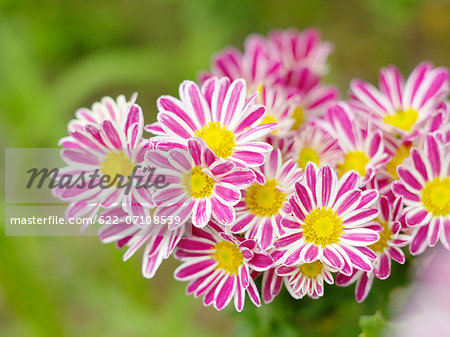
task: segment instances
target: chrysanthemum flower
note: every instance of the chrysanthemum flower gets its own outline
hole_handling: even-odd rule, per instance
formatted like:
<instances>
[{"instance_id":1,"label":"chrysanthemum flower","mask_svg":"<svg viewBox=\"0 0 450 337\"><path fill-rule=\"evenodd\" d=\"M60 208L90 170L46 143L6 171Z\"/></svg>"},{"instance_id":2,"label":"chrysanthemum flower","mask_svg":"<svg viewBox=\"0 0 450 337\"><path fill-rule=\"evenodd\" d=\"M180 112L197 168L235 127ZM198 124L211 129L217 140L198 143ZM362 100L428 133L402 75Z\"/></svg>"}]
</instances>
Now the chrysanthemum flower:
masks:
<instances>
[{"instance_id":1,"label":"chrysanthemum flower","mask_svg":"<svg viewBox=\"0 0 450 337\"><path fill-rule=\"evenodd\" d=\"M197 297L203 295L203 303L207 306L213 304L216 309L221 310L234 298L235 309L240 312L244 307L245 291L255 305L260 306L259 292L251 276L252 271L264 271L271 267L273 260L269 254L258 249L256 242L252 240L247 240L224 232L222 228L211 221L206 230L194 228L192 237L182 237L174 256L184 262L176 270L174 274L177 280L188 281L187 294L193 294Z\"/></svg>"},{"instance_id":2,"label":"chrysanthemum flower","mask_svg":"<svg viewBox=\"0 0 450 337\"><path fill-rule=\"evenodd\" d=\"M274 122L260 125L265 116L266 111L264 106L257 104L253 104L256 94L247 99L247 88L244 80L236 80L230 84L230 80L226 78L211 78L204 83L201 90L193 81L184 81L180 86L180 100L170 96L163 96L158 99L158 122L151 125L146 126L146 130L160 136L155 139L172 147L177 142L184 144L192 137L199 137L203 139L211 150L220 158L232 160L242 166L259 166L265 162L265 153L272 149L270 145L264 142L254 141L275 130L277 126Z\"/></svg>"},{"instance_id":3,"label":"chrysanthemum flower","mask_svg":"<svg viewBox=\"0 0 450 337\"><path fill-rule=\"evenodd\" d=\"M282 223L288 232L274 242L274 247L278 250L287 250L282 262L285 266L291 266L320 261L348 275L352 272L353 268L368 271L372 269L371 260L376 258L375 253L367 247L375 242L380 238L374 228L368 227L373 219L378 215L378 210L372 206L378 196L377 190L370 190L362 191L358 189L359 177L355 171L346 172L339 181L336 174L332 168L325 166L319 169L314 163L309 163L300 181L296 182L294 194L289 200L294 213L283 219Z\"/></svg>"},{"instance_id":4,"label":"chrysanthemum flower","mask_svg":"<svg viewBox=\"0 0 450 337\"><path fill-rule=\"evenodd\" d=\"M391 270L391 259L401 264L405 263L405 257L401 248L408 244L410 240L410 237L402 232L402 228L400 220L403 206L401 197L397 198L392 202L389 202L387 198L381 197L378 202L378 206L380 210L380 214L376 220L383 228L381 232L379 232L380 238L378 241L369 247L377 254L377 258L373 263L373 271L376 278L383 279L389 277Z\"/></svg>"},{"instance_id":5,"label":"chrysanthemum flower","mask_svg":"<svg viewBox=\"0 0 450 337\"><path fill-rule=\"evenodd\" d=\"M315 261L308 263L303 263L299 265L287 266L280 266L276 268L276 274L279 276L284 278L286 287L291 295L292 296L297 299L301 299L306 295L312 298L316 299L324 295L324 281L329 284L334 284L332 273L337 270L318 260Z\"/></svg>"},{"instance_id":6,"label":"chrysanthemum flower","mask_svg":"<svg viewBox=\"0 0 450 337\"><path fill-rule=\"evenodd\" d=\"M396 171L397 167L403 163L406 159L410 157L410 151L412 147L422 147L424 143L427 134L443 130L448 125L449 109L447 104L444 104L443 106L433 112L427 120L422 123L421 132L424 134L408 140L399 139L396 137L384 137L386 146L386 152L388 152L390 156L389 160L379 172L380 178L385 177L391 181L399 179Z\"/></svg>"},{"instance_id":7,"label":"chrysanthemum flower","mask_svg":"<svg viewBox=\"0 0 450 337\"><path fill-rule=\"evenodd\" d=\"M124 212L121 208L113 208L101 212L98 217L103 224L99 231L99 238L104 243L114 242L121 248L125 246L128 247L122 258L125 262L136 253L140 248L144 247L142 262L142 275L147 278L152 278L163 261L169 257L185 232L185 225L177 226L174 230L170 230L168 226L173 223L179 223L183 220L174 216L163 220L155 214L154 209L150 210L146 208L146 215L135 219L130 217L128 213Z\"/></svg>"},{"instance_id":8,"label":"chrysanthemum flower","mask_svg":"<svg viewBox=\"0 0 450 337\"><path fill-rule=\"evenodd\" d=\"M337 145L337 140L328 132L319 126L314 122L309 122L302 127L297 133L293 141L294 145L290 154L290 156L298 165L302 169L306 168L307 162L312 162L319 166L329 165L334 168L341 158L342 158L343 154L341 150Z\"/></svg>"},{"instance_id":9,"label":"chrysanthemum flower","mask_svg":"<svg viewBox=\"0 0 450 337\"><path fill-rule=\"evenodd\" d=\"M243 196L240 202L235 206L236 214L236 219L231 228L232 233L245 233L245 237L256 240L264 250L268 249L272 244L274 239L279 236L282 231L281 221L284 215L290 214L291 210L288 200L289 195L293 192L295 183L301 175L301 171L291 159L283 163L281 152L278 150L270 153L265 164L260 167L254 169L259 181L258 181L243 191Z\"/></svg>"},{"instance_id":10,"label":"chrysanthemum flower","mask_svg":"<svg viewBox=\"0 0 450 337\"><path fill-rule=\"evenodd\" d=\"M321 37L319 31L313 28L300 32L295 29L284 30L277 30L270 33L268 38L270 49L273 58L281 60L285 76L289 76L289 73L301 67L306 67L312 70L314 73L322 75L328 71L327 58L333 48L331 43L321 41Z\"/></svg>"},{"instance_id":11,"label":"chrysanthemum flower","mask_svg":"<svg viewBox=\"0 0 450 337\"><path fill-rule=\"evenodd\" d=\"M139 105L127 105L119 99L117 105L113 106L109 98L103 100L104 105L94 104L93 119L96 123L85 123L90 119L86 109L82 114L83 120L74 120L69 127L70 136L60 140L59 144L64 147L61 152L61 157L68 166L60 170L61 180L64 175L75 177L74 179L84 173L86 183L84 187L60 188L54 190L55 195L65 201L71 202L66 212L66 216L70 218L85 216L93 216L102 208L114 207L120 204L129 214L141 215L144 207L151 207L153 204L150 190L144 187L136 188L139 179L129 179L133 172L145 182L148 174L144 169L144 154L151 146L150 142L142 138L143 126L143 116ZM100 118L107 118L100 113L109 113L110 117L100 122ZM109 181L100 184L101 178L108 176ZM128 110L118 110L117 106L129 107ZM127 183L131 184L130 188L124 187ZM110 187L104 188L105 184Z\"/></svg>"},{"instance_id":12,"label":"chrysanthemum flower","mask_svg":"<svg viewBox=\"0 0 450 337\"><path fill-rule=\"evenodd\" d=\"M306 91L301 91L297 94L300 96L297 103L298 104L293 113L292 117L295 121L293 125L293 129L298 129L307 122L317 118L321 118L332 104L334 104L338 97L338 90L333 86L325 86L318 82Z\"/></svg>"},{"instance_id":13,"label":"chrysanthemum flower","mask_svg":"<svg viewBox=\"0 0 450 337\"><path fill-rule=\"evenodd\" d=\"M292 131L295 121L292 117L294 112L298 107L298 103L301 97L297 95L289 95L283 87L279 86L275 86L259 85L258 88L259 94L257 98L257 102L265 106L267 113L261 124L272 123L277 123L277 128L271 133L281 138L292 135Z\"/></svg>"},{"instance_id":14,"label":"chrysanthemum flower","mask_svg":"<svg viewBox=\"0 0 450 337\"><path fill-rule=\"evenodd\" d=\"M115 101L110 97L103 97L100 102L94 102L91 109L83 108L78 109L75 114L76 115L76 119L71 120L68 125L69 132L78 130L83 131L87 124L94 124L101 125L106 120L110 121L120 126L123 126L127 119L129 110L136 100L138 94L134 93L131 97L129 101L127 101L124 95L119 95Z\"/></svg>"},{"instance_id":15,"label":"chrysanthemum flower","mask_svg":"<svg viewBox=\"0 0 450 337\"><path fill-rule=\"evenodd\" d=\"M320 124L338 140L337 144L343 152L343 156L336 166L340 177L349 170L353 170L359 173L361 177L361 186L363 186L374 177L377 170L381 168L388 159L388 155L384 149L381 133L371 128L370 123L363 125L356 119L349 106L343 102L330 108L326 115L326 123Z\"/></svg>"},{"instance_id":16,"label":"chrysanthemum flower","mask_svg":"<svg viewBox=\"0 0 450 337\"><path fill-rule=\"evenodd\" d=\"M268 46L266 39L261 35L253 34L246 39L243 53L234 47L228 47L214 56L212 61L211 72L212 76L222 77L225 76L232 80L236 80L241 78L245 80L249 90L256 91L259 85L272 85L280 82L279 73L281 62L270 58ZM211 75L204 73L203 80L208 79Z\"/></svg>"},{"instance_id":17,"label":"chrysanthemum flower","mask_svg":"<svg viewBox=\"0 0 450 337\"><path fill-rule=\"evenodd\" d=\"M410 159L410 151L412 147L423 147L427 133L431 133L444 131L450 125L448 122L448 114L449 112L448 105L444 105L432 113L430 118L423 122L420 129L422 134L404 139L399 138L394 135L390 135L386 133L383 134L383 138L386 152L389 156L388 161L378 170L374 179L371 183L373 187L378 189L381 195L386 195L392 202L395 198L395 197L392 191L392 182L399 179L397 172L397 167Z\"/></svg>"},{"instance_id":18,"label":"chrysanthemum flower","mask_svg":"<svg viewBox=\"0 0 450 337\"><path fill-rule=\"evenodd\" d=\"M449 143L444 143L440 134L429 134L426 138L423 150L416 148L411 149L411 159L397 168L399 180L393 183L393 191L397 196L402 196L406 207L404 211L407 226L414 228L413 238L409 249L414 256L423 252L427 246L433 246L440 240L446 249L450 249L450 148Z\"/></svg>"},{"instance_id":19,"label":"chrysanthemum flower","mask_svg":"<svg viewBox=\"0 0 450 337\"><path fill-rule=\"evenodd\" d=\"M255 174L251 169L243 168L237 168L234 162L219 160L201 138L192 138L188 140L187 149L172 149L152 151L147 151L146 160L149 166L156 168L155 174L164 174L169 186L154 192L153 197L160 213L168 214L182 212L191 217L194 226L201 227L205 226L212 216L221 224L231 224L235 219L235 212L233 206L237 204L241 198L241 189L248 187L255 179Z\"/></svg>"},{"instance_id":20,"label":"chrysanthemum flower","mask_svg":"<svg viewBox=\"0 0 450 337\"><path fill-rule=\"evenodd\" d=\"M414 136L421 132L421 124L429 118L434 109L442 103L449 91L449 77L448 70L442 67L434 68L429 62L423 62L414 69L406 81L394 66L382 69L379 78L380 91L370 84L359 80L352 80L351 85L351 95L356 101L359 113L373 119L376 126L386 131L410 137Z\"/></svg>"},{"instance_id":21,"label":"chrysanthemum flower","mask_svg":"<svg viewBox=\"0 0 450 337\"><path fill-rule=\"evenodd\" d=\"M362 271L356 271L350 276L344 275L339 273L336 277L336 284L340 286L348 286L356 281L355 296L357 301L362 302L367 298L373 283L374 278L385 279L389 277L391 272L391 259L401 264L405 263L405 256L401 248L407 245L410 241L410 236L401 232L401 224L399 220L402 214L402 198L396 198L393 202L389 202L387 198L381 197L378 204L381 211L376 221L384 228L379 233L380 239L369 247L377 254L377 258L373 262L373 271L368 272Z\"/></svg>"}]
</instances>

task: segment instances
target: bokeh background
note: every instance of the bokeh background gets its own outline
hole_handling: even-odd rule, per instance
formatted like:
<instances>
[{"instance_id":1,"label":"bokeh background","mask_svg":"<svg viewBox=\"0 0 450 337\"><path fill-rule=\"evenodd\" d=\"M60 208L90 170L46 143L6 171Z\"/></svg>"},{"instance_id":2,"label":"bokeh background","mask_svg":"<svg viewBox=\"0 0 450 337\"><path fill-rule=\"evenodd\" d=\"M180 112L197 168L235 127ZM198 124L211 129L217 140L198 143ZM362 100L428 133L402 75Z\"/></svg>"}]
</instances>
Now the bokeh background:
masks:
<instances>
[{"instance_id":1,"label":"bokeh background","mask_svg":"<svg viewBox=\"0 0 450 337\"><path fill-rule=\"evenodd\" d=\"M156 112L155 99L162 94L177 95L178 85L183 79L196 79L199 71L209 68L211 54L230 44L241 48L246 35L255 32L265 34L272 29L294 27L302 29L312 25L321 29L324 39L334 42L335 52L330 56L331 70L324 82L337 84L345 98L349 81L356 76L375 83L380 67L395 63L405 74L424 59L449 66L450 2L445 0L426 1L412 0L307 1L273 0L192 0L188 1L166 0L139 1L135 0L39 0L0 0L0 141L4 147L56 147L58 139L66 135L66 125L79 106L88 106L105 95L139 93L138 102L143 108L147 124L154 121ZM95 237L4 237L2 225L0 237L0 336L87 336L153 336L356 336L362 331L363 336L377 336L385 318L390 319L410 290L407 285L411 276L411 262L405 267L394 266L393 275L388 281L377 282L366 303L355 304L352 287L347 289L328 287L324 299L294 301L284 293L271 304L255 310L249 304L241 315L229 310L219 312L202 306L201 301L184 295L184 284L175 282L171 276L177 262L169 261L162 266L155 279L147 280L141 276L139 254L124 264L120 252L112 245L101 245Z\"/></svg>"}]
</instances>

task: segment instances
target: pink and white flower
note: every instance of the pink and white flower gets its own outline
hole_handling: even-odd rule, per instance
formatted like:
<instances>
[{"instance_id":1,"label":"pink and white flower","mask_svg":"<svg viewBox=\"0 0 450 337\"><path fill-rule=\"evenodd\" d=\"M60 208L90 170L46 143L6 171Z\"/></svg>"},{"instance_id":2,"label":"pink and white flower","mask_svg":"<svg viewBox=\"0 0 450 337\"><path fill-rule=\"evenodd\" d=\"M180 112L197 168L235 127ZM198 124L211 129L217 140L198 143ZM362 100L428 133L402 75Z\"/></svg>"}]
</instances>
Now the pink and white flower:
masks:
<instances>
[{"instance_id":1,"label":"pink and white flower","mask_svg":"<svg viewBox=\"0 0 450 337\"><path fill-rule=\"evenodd\" d=\"M115 101L110 97L103 97L100 102L94 102L91 109L83 108L78 109L75 113L76 119L71 120L68 124L69 132L78 130L83 131L87 124L95 124L99 126L106 120L110 121L119 127L123 127L125 122L127 121L128 113L132 105L134 105L137 97L135 92L131 97L129 101L127 101L124 95L119 95Z\"/></svg>"},{"instance_id":2,"label":"pink and white flower","mask_svg":"<svg viewBox=\"0 0 450 337\"><path fill-rule=\"evenodd\" d=\"M159 98L157 103L159 111L157 123L146 126L146 130L159 136L154 140L169 146L177 146L186 145L188 140L195 136L203 139L211 150L220 158L232 160L241 166L258 166L264 163L266 153L272 149L270 145L264 142L254 141L275 130L277 126L275 123L261 124L266 114L266 110L264 106L257 104L253 104L257 94L251 95L247 100L247 87L244 80L236 80L230 84L230 80L226 78L212 78L203 83L201 90L193 81L184 81L180 86L180 100L170 96L163 96Z\"/></svg>"},{"instance_id":3,"label":"pink and white flower","mask_svg":"<svg viewBox=\"0 0 450 337\"><path fill-rule=\"evenodd\" d=\"M336 284L340 286L348 286L356 281L355 296L358 302L364 301L369 294L374 278L385 279L389 277L391 272L391 259L401 264L405 263L405 256L401 248L407 245L410 241L410 236L402 232L400 218L402 215L402 198L396 198L393 202L389 202L387 198L381 197L379 200L379 207L381 211L377 220L383 228L379 233L380 239L369 247L377 254L377 258L373 262L373 271L368 272L355 270L351 276L344 275L339 273L336 277Z\"/></svg>"},{"instance_id":4,"label":"pink and white flower","mask_svg":"<svg viewBox=\"0 0 450 337\"><path fill-rule=\"evenodd\" d=\"M321 125L338 140L337 144L343 153L342 157L336 165L339 176L343 176L343 174L350 170L356 171L361 177L361 186L363 186L374 177L376 172L381 168L388 159L388 155L385 151L381 133L373 129L369 123L362 125L356 118L349 106L344 103L339 103L329 109L325 117L326 122Z\"/></svg>"},{"instance_id":5,"label":"pink and white flower","mask_svg":"<svg viewBox=\"0 0 450 337\"><path fill-rule=\"evenodd\" d=\"M187 293L192 294L196 297L203 296L203 302L206 307L213 304L216 309L220 310L227 306L233 298L236 310L241 311L244 306L246 291L254 305L260 306L261 304L258 290L251 275L252 271L262 272L271 267L273 260L269 254L258 249L256 242L228 234L217 224L210 222L206 230L193 228L193 236L182 238L175 253L175 257L183 262L176 270L174 275L177 280L188 281Z\"/></svg>"},{"instance_id":6,"label":"pink and white flower","mask_svg":"<svg viewBox=\"0 0 450 337\"><path fill-rule=\"evenodd\" d=\"M299 91L295 90L293 92L299 96L298 105L294 111L292 117L295 121L293 128L298 129L306 123L315 119L323 117L329 107L335 103L339 95L337 88L333 86L325 86L320 83L316 83L306 90Z\"/></svg>"},{"instance_id":7,"label":"pink and white flower","mask_svg":"<svg viewBox=\"0 0 450 337\"><path fill-rule=\"evenodd\" d=\"M296 95L289 95L283 87L279 86L274 86L260 85L258 88L259 94L257 98L258 103L264 105L266 108L267 113L261 124L273 123L277 123L277 128L271 133L282 139L287 136L291 136L294 123L293 115L299 104L300 96Z\"/></svg>"},{"instance_id":8,"label":"pink and white flower","mask_svg":"<svg viewBox=\"0 0 450 337\"><path fill-rule=\"evenodd\" d=\"M392 182L399 179L397 172L397 167L402 164L407 160L410 160L410 151L412 147L423 147L427 133L445 133L445 130L450 124L448 120L449 113L448 104L445 104L444 106L436 110L423 124L421 128L423 135L407 140L385 135L384 139L386 146L386 151L389 155L389 159L381 168L377 173L375 178L376 182L376 188L378 188L381 194L393 196L391 186Z\"/></svg>"},{"instance_id":9,"label":"pink and white flower","mask_svg":"<svg viewBox=\"0 0 450 337\"><path fill-rule=\"evenodd\" d=\"M314 28L310 28L300 32L295 29L283 30L277 30L270 33L268 39L271 52L274 59L281 60L285 77L290 77L289 73L295 71L300 68L309 68L316 74L323 75L328 71L327 58L333 47L331 43L321 41L320 32Z\"/></svg>"},{"instance_id":10,"label":"pink and white flower","mask_svg":"<svg viewBox=\"0 0 450 337\"><path fill-rule=\"evenodd\" d=\"M406 206L404 210L406 225L414 229L410 250L413 255L417 255L423 252L427 246L433 247L440 240L446 249L450 249L450 143L445 143L439 134L428 134L426 138L423 149L415 148L411 149L411 159L397 168L399 180L393 183L393 191L395 195L402 196Z\"/></svg>"},{"instance_id":11,"label":"pink and white flower","mask_svg":"<svg viewBox=\"0 0 450 337\"><path fill-rule=\"evenodd\" d=\"M340 161L343 156L342 150L340 148L337 144L337 139L335 138L328 132L322 128L315 122L309 122L302 127L297 133L293 141L294 146L293 146L289 157L293 159L297 163L300 168L305 169L308 162L312 162L319 166L328 165L335 168L337 163Z\"/></svg>"},{"instance_id":12,"label":"pink and white flower","mask_svg":"<svg viewBox=\"0 0 450 337\"><path fill-rule=\"evenodd\" d=\"M130 105L119 98L116 106L108 97L102 101L104 105L94 104L91 119L86 109L78 113L79 120L73 120L69 126L69 136L60 140L59 144L64 147L61 151L61 156L67 166L60 170L60 179L67 177L78 177L83 174L87 183L80 188L76 186L69 188L59 188L54 191L55 196L70 203L66 212L66 217L73 218L85 216L93 217L102 208L109 208L119 205L127 212L131 214L143 214L143 207L152 207L153 203L150 190L144 187L137 188L138 180L131 177L141 177L141 181L146 181L148 172L145 171L144 154L152 146L150 142L142 138L143 128L143 117L141 109L138 105ZM93 123L86 122L92 119ZM102 122L100 118L106 118ZM109 178L106 182L103 178ZM131 187L126 187L127 183Z\"/></svg>"},{"instance_id":13,"label":"pink and white flower","mask_svg":"<svg viewBox=\"0 0 450 337\"><path fill-rule=\"evenodd\" d=\"M347 172L339 181L334 170L327 165L319 169L314 163L309 163L300 181L295 183L295 191L289 200L293 213L282 220L282 224L286 229L286 233L274 242L274 247L278 250L287 251L281 263L286 266L292 266L319 261L348 275L355 269L368 271L372 270L371 260L376 259L376 254L368 246L374 243L380 238L371 222L378 214L378 210L372 204L378 199L377 191L368 189L364 191L358 190L359 180L359 175L353 171Z\"/></svg>"},{"instance_id":14,"label":"pink and white flower","mask_svg":"<svg viewBox=\"0 0 450 337\"><path fill-rule=\"evenodd\" d=\"M102 211L98 217L98 222L103 224L99 231L99 238L104 243L114 242L121 248L125 246L128 247L122 258L125 262L136 253L140 248L144 247L144 251L142 257L142 273L144 277L149 278L153 277L164 259L166 259L170 257L174 249L184 234L186 225L177 226L173 231L167 227L173 223L178 223L182 220L173 215L171 218L159 218L152 210L146 209L146 216L131 217L119 207Z\"/></svg>"},{"instance_id":15,"label":"pink and white flower","mask_svg":"<svg viewBox=\"0 0 450 337\"><path fill-rule=\"evenodd\" d=\"M369 83L358 80L351 81L351 96L355 100L356 110L365 118L373 119L375 125L390 133L399 134L405 137L414 137L422 132L422 125L431 115L436 108L442 104L449 91L449 74L447 69L443 67L434 68L431 63L423 62L416 67L405 81L396 67L390 66L381 70L379 78L379 90Z\"/></svg>"},{"instance_id":16,"label":"pink and white flower","mask_svg":"<svg viewBox=\"0 0 450 337\"><path fill-rule=\"evenodd\" d=\"M281 221L283 217L291 212L288 198L294 190L294 183L301 177L301 171L292 160L283 162L281 152L278 150L270 153L265 164L255 169L254 170L258 178L250 187L243 191L241 201L235 206L236 214L236 221L231 225L231 232L238 234L244 233L245 237L256 240L262 249L269 249L273 243L274 239L280 235L283 231Z\"/></svg>"},{"instance_id":17,"label":"pink and white flower","mask_svg":"<svg viewBox=\"0 0 450 337\"><path fill-rule=\"evenodd\" d=\"M306 295L312 298L316 299L324 295L324 281L329 284L333 284L334 282L332 274L338 270L318 260L315 261L308 263L303 263L299 265L287 266L280 266L276 268L276 274L281 277L283 277L285 285L292 297L299 299L303 298Z\"/></svg>"},{"instance_id":18,"label":"pink and white flower","mask_svg":"<svg viewBox=\"0 0 450 337\"><path fill-rule=\"evenodd\" d=\"M212 61L211 72L212 76L223 77L227 77L233 81L241 78L245 80L249 89L253 91L257 90L259 85L272 85L280 82L279 73L281 62L270 58L269 48L266 39L261 35L253 34L246 39L243 53L234 47L228 47L214 56ZM203 80L210 78L209 74L203 75Z\"/></svg>"},{"instance_id":19,"label":"pink and white flower","mask_svg":"<svg viewBox=\"0 0 450 337\"><path fill-rule=\"evenodd\" d=\"M205 226L212 216L220 223L224 225L231 224L235 219L234 207L241 198L241 189L246 188L255 181L255 173L249 168L238 168L234 162L221 160L207 147L205 142L199 138L190 138L187 144L187 149L169 148L165 151L161 149L154 151L147 151L146 160L149 166L156 168L156 174L165 176L168 187L155 191L153 195L154 202L158 206L157 215L179 216L184 220L178 224L179 226L190 218L194 226L201 227Z\"/></svg>"}]
</instances>

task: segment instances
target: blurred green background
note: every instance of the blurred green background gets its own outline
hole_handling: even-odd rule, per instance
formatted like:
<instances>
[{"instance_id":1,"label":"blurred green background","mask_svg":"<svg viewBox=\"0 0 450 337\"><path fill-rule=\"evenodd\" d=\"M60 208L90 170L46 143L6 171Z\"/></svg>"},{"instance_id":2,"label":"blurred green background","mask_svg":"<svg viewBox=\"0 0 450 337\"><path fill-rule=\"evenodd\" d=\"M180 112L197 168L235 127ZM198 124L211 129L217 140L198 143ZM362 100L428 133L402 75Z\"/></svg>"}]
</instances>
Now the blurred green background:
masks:
<instances>
[{"instance_id":1,"label":"blurred green background","mask_svg":"<svg viewBox=\"0 0 450 337\"><path fill-rule=\"evenodd\" d=\"M359 77L375 82L380 67L395 63L405 74L425 58L439 65L449 65L450 1L388 0L333 1L258 0L248 1L193 1L84 0L58 1L0 0L0 142L6 147L55 147L59 138L66 136L66 125L78 107L88 106L105 95L115 96L139 91L138 103L143 107L147 124L155 120L155 99L162 94L177 94L178 84L185 79L195 79L199 71L209 67L211 55L230 43L241 48L246 35L255 32L264 34L275 28L316 26L322 30L324 38L335 43L335 52L330 56L331 70L324 82L337 84L345 96L350 78ZM272 304L257 310L248 305L243 314L234 314L232 309L222 313L202 306L201 301L184 295L184 284L175 282L171 277L176 261L165 262L155 279L145 280L140 273L140 258L138 254L129 262L122 262L121 253L112 245L100 245L96 238L8 237L0 235L0 336L157 336L356 336L361 330L358 324L360 315L372 315L380 309L389 317L388 297L391 290L408 281L408 268L394 268L395 276L384 282L377 282L374 292L363 305L354 304L353 288L343 289L327 287L325 299L293 301L284 293Z\"/></svg>"}]
</instances>

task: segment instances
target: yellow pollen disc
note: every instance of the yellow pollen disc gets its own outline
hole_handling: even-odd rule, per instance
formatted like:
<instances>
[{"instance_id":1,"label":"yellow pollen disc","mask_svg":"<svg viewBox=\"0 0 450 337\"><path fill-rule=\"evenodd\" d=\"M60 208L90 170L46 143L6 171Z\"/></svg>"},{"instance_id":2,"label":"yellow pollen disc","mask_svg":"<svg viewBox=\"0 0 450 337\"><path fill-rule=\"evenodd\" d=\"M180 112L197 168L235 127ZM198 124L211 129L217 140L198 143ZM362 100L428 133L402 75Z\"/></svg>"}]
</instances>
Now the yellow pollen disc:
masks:
<instances>
[{"instance_id":1,"label":"yellow pollen disc","mask_svg":"<svg viewBox=\"0 0 450 337\"><path fill-rule=\"evenodd\" d=\"M117 175L125 177L129 177L133 171L134 165L130 158L123 152L109 152L105 160L100 168L100 170L105 176L109 176L111 183ZM117 185L120 181L118 179L115 184Z\"/></svg>"},{"instance_id":2,"label":"yellow pollen disc","mask_svg":"<svg viewBox=\"0 0 450 337\"><path fill-rule=\"evenodd\" d=\"M300 265L299 270L300 268L301 273L308 277L313 278L317 277L322 271L323 267L323 264L319 261L315 261L311 263L307 263Z\"/></svg>"},{"instance_id":3,"label":"yellow pollen disc","mask_svg":"<svg viewBox=\"0 0 450 337\"><path fill-rule=\"evenodd\" d=\"M278 123L278 122L273 115L269 114L267 115L266 115L260 125L272 123ZM276 129L270 133L275 134L277 133L277 129Z\"/></svg>"},{"instance_id":4,"label":"yellow pollen disc","mask_svg":"<svg viewBox=\"0 0 450 337\"><path fill-rule=\"evenodd\" d=\"M349 170L354 170L359 173L362 178L366 175L366 170L365 168L369 161L370 160L364 152L358 151L354 151L346 154L343 162L337 164L337 167L340 178Z\"/></svg>"},{"instance_id":5,"label":"yellow pollen disc","mask_svg":"<svg viewBox=\"0 0 450 337\"><path fill-rule=\"evenodd\" d=\"M307 147L306 147L301 150L301 151L299 155L298 162L298 166L301 168L305 168L308 162L312 162L318 165L319 167L319 156L317 152L311 148Z\"/></svg>"},{"instance_id":6,"label":"yellow pollen disc","mask_svg":"<svg viewBox=\"0 0 450 337\"><path fill-rule=\"evenodd\" d=\"M215 184L214 180L207 175L207 174L202 171L202 167L196 166L188 173L184 175L182 184L184 185L187 193L192 196L193 199L209 197L212 193L214 189Z\"/></svg>"},{"instance_id":7,"label":"yellow pollen disc","mask_svg":"<svg viewBox=\"0 0 450 337\"><path fill-rule=\"evenodd\" d=\"M330 209L323 207L321 208L317 208L311 211L305 218L303 228L303 236L306 242L325 247L328 245L339 242L341 236L343 232L343 222L337 214Z\"/></svg>"},{"instance_id":8,"label":"yellow pollen disc","mask_svg":"<svg viewBox=\"0 0 450 337\"><path fill-rule=\"evenodd\" d=\"M276 179L272 179L267 181L265 185L254 184L248 188L245 198L246 207L252 214L263 217L269 217L278 214L280 209L283 205L285 201L286 195L285 193L279 191L277 187L276 188L277 183Z\"/></svg>"},{"instance_id":9,"label":"yellow pollen disc","mask_svg":"<svg viewBox=\"0 0 450 337\"><path fill-rule=\"evenodd\" d=\"M293 112L293 113L292 117L295 121L292 127L293 130L297 129L303 124L304 120L303 108L299 106Z\"/></svg>"},{"instance_id":10,"label":"yellow pollen disc","mask_svg":"<svg viewBox=\"0 0 450 337\"><path fill-rule=\"evenodd\" d=\"M433 180L427 182L422 190L422 195L421 200L425 208L435 216L448 216L450 213L450 178L440 178L438 177Z\"/></svg>"},{"instance_id":11,"label":"yellow pollen disc","mask_svg":"<svg viewBox=\"0 0 450 337\"><path fill-rule=\"evenodd\" d=\"M378 241L368 247L371 249L375 252L383 252L384 249L389 247L387 243L391 238L393 233L392 232L389 228L387 223L378 219L376 220L382 225L383 229L379 234L380 237Z\"/></svg>"},{"instance_id":12,"label":"yellow pollen disc","mask_svg":"<svg viewBox=\"0 0 450 337\"><path fill-rule=\"evenodd\" d=\"M266 124L273 123L277 123L277 121L272 115L268 114L269 115L266 115L261 123L261 125Z\"/></svg>"},{"instance_id":13,"label":"yellow pollen disc","mask_svg":"<svg viewBox=\"0 0 450 337\"><path fill-rule=\"evenodd\" d=\"M215 251L211 256L213 258L218 262L216 269L222 269L231 274L238 274L238 269L243 263L244 258L238 247L234 244L227 241L221 241L214 245Z\"/></svg>"},{"instance_id":14,"label":"yellow pollen disc","mask_svg":"<svg viewBox=\"0 0 450 337\"><path fill-rule=\"evenodd\" d=\"M387 115L389 116L384 117L384 122L404 131L410 131L412 127L416 122L418 118L418 112L415 110L411 108L407 109L409 110L404 111L400 111L392 115Z\"/></svg>"},{"instance_id":15,"label":"yellow pollen disc","mask_svg":"<svg viewBox=\"0 0 450 337\"><path fill-rule=\"evenodd\" d=\"M389 173L396 179L394 180L398 180L399 178L397 174L396 168L403 163L404 160L410 156L410 150L411 146L402 145L395 153L393 157L386 163L386 168L388 172Z\"/></svg>"},{"instance_id":16,"label":"yellow pollen disc","mask_svg":"<svg viewBox=\"0 0 450 337\"><path fill-rule=\"evenodd\" d=\"M203 139L207 144L210 149L218 156L222 158L227 158L232 155L233 150L235 145L234 134L225 126L221 126L220 122L210 122L201 129L195 132L195 135Z\"/></svg>"}]
</instances>

